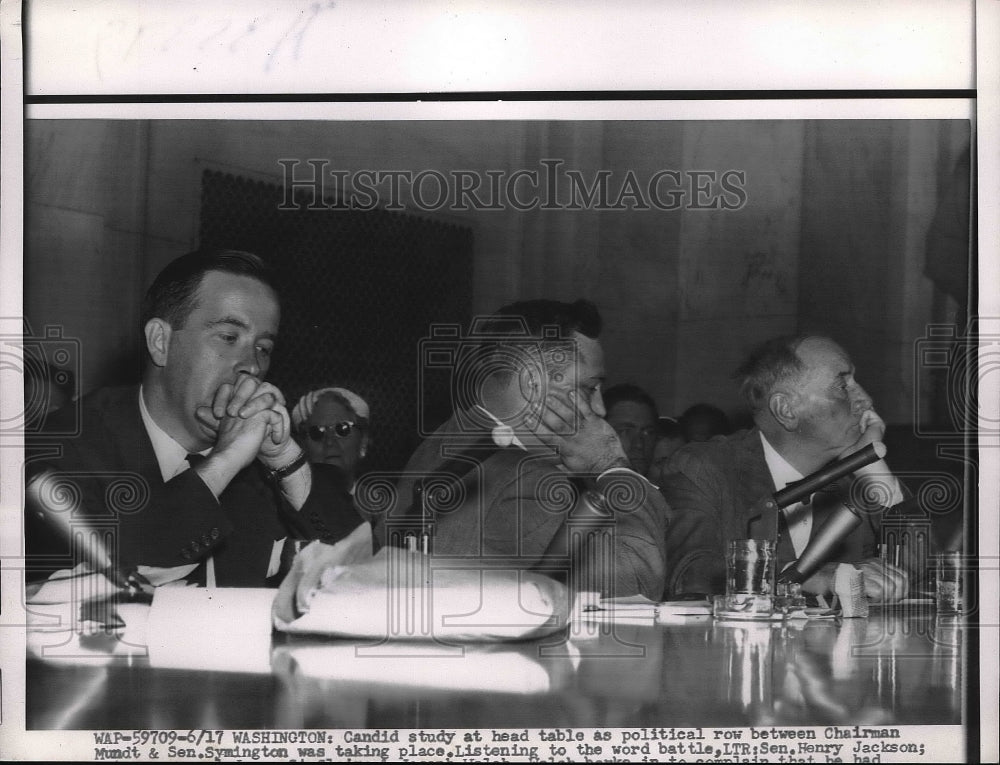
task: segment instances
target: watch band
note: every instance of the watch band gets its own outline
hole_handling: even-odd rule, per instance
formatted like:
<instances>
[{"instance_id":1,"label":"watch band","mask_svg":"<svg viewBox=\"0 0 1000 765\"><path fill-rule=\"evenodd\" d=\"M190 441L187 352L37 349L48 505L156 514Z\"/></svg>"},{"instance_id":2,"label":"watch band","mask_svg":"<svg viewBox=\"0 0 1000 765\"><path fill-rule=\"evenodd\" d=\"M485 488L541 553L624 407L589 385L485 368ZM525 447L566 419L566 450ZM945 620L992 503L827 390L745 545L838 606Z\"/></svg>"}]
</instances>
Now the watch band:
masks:
<instances>
[{"instance_id":1,"label":"watch band","mask_svg":"<svg viewBox=\"0 0 1000 765\"><path fill-rule=\"evenodd\" d=\"M299 455L291 462L279 468L270 471L270 477L275 481L280 481L294 473L307 463L307 457L305 451L300 451Z\"/></svg>"}]
</instances>

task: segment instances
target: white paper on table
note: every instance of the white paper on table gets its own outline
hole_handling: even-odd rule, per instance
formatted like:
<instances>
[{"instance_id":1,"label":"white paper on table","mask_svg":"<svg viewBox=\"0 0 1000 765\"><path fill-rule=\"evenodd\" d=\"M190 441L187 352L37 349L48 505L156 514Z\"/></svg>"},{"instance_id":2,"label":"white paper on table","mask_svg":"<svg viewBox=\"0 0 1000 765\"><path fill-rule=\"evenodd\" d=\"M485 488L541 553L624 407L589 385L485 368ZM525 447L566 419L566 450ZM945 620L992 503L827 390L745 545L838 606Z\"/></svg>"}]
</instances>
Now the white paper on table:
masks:
<instances>
[{"instance_id":1,"label":"white paper on table","mask_svg":"<svg viewBox=\"0 0 1000 765\"><path fill-rule=\"evenodd\" d=\"M156 589L146 628L146 640L151 666L207 670L261 673L270 673L271 637L272 633L271 610L276 590L264 588L213 588L164 587Z\"/></svg>"},{"instance_id":2,"label":"white paper on table","mask_svg":"<svg viewBox=\"0 0 1000 765\"><path fill-rule=\"evenodd\" d=\"M659 604L658 608L661 615L688 616L700 616L712 614L712 606L706 601L665 601Z\"/></svg>"},{"instance_id":3,"label":"white paper on table","mask_svg":"<svg viewBox=\"0 0 1000 765\"><path fill-rule=\"evenodd\" d=\"M527 639L552 633L564 628L568 619L567 593L564 585L540 574L510 569L433 569L427 556L384 547L377 556L362 563L331 567L324 572L320 589L311 597L307 612L288 624L275 618L275 626L282 631L340 636L383 638L392 640L486 642Z\"/></svg>"},{"instance_id":4,"label":"white paper on table","mask_svg":"<svg viewBox=\"0 0 1000 765\"><path fill-rule=\"evenodd\" d=\"M642 614L653 612L662 616L670 615L675 616L700 616L712 614L711 605L706 601L669 601L655 602L644 596L639 594L623 597L602 599L600 605L603 610L627 615L631 612Z\"/></svg>"}]
</instances>

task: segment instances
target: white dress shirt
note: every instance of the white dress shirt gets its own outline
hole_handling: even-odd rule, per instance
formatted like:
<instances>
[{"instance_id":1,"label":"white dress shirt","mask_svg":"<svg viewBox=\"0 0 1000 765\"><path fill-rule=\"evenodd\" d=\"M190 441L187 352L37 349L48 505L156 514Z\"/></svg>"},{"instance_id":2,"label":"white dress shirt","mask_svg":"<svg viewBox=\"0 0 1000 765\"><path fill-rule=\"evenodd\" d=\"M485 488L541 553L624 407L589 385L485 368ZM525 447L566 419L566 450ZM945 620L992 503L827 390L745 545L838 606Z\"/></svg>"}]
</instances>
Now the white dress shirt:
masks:
<instances>
[{"instance_id":1,"label":"white dress shirt","mask_svg":"<svg viewBox=\"0 0 1000 765\"><path fill-rule=\"evenodd\" d=\"M783 509L791 540L797 557L801 555L809 541L813 524L813 513L810 505L798 502ZM761 432L760 436L768 469L774 483L776 491L780 491L788 485L805 477L778 453ZM890 475L886 465L885 472L889 476L891 495L889 506L895 505L904 498L897 477Z\"/></svg>"},{"instance_id":2,"label":"white dress shirt","mask_svg":"<svg viewBox=\"0 0 1000 765\"><path fill-rule=\"evenodd\" d=\"M798 502L787 507L782 510L786 520L796 557L801 556L810 538L813 522L813 516L811 506ZM776 491L780 491L789 484L805 477L784 459L773 447L761 431L760 436L768 469L774 483Z\"/></svg>"}]
</instances>

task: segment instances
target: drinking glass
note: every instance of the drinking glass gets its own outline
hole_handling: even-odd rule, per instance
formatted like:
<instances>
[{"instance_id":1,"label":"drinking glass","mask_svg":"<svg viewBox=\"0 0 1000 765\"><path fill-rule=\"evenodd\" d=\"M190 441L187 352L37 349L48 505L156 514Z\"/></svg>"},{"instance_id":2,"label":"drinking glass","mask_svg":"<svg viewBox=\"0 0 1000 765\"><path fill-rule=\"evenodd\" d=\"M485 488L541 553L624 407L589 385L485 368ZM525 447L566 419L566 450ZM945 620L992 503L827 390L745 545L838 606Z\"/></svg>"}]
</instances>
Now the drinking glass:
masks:
<instances>
[{"instance_id":1,"label":"drinking glass","mask_svg":"<svg viewBox=\"0 0 1000 765\"><path fill-rule=\"evenodd\" d=\"M957 615L963 613L963 562L961 553L957 551L946 551L938 556L937 561L936 584L936 607L938 615Z\"/></svg>"},{"instance_id":2,"label":"drinking glass","mask_svg":"<svg viewBox=\"0 0 1000 765\"><path fill-rule=\"evenodd\" d=\"M726 593L715 597L713 601L713 613L716 618L748 620L759 619L770 619L774 611L776 556L776 544L775 540L755 539L738 539L728 541L726 551Z\"/></svg>"}]
</instances>

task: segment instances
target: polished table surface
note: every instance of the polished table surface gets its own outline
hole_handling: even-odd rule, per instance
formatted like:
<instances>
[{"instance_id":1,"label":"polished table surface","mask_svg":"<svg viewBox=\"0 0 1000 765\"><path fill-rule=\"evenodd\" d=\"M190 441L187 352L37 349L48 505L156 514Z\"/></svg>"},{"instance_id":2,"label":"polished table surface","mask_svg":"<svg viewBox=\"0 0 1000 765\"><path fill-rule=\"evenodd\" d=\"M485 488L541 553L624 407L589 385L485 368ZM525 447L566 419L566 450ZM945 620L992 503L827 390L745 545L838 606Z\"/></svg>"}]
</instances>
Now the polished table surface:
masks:
<instances>
[{"instance_id":1,"label":"polished table surface","mask_svg":"<svg viewBox=\"0 0 1000 765\"><path fill-rule=\"evenodd\" d=\"M873 612L865 619L798 620L768 623L714 621L711 617L690 617L670 623L650 622L572 624L567 631L538 641L461 647L430 643L376 643L273 635L264 659L244 668L207 661L201 669L158 666L143 650L124 650L117 637L104 634L81 639L84 651L28 651L26 719L27 729L468 728L640 727L655 726L873 725L959 724L963 721L964 653L969 631L960 620L936 618L932 608L899 606Z\"/></svg>"}]
</instances>

